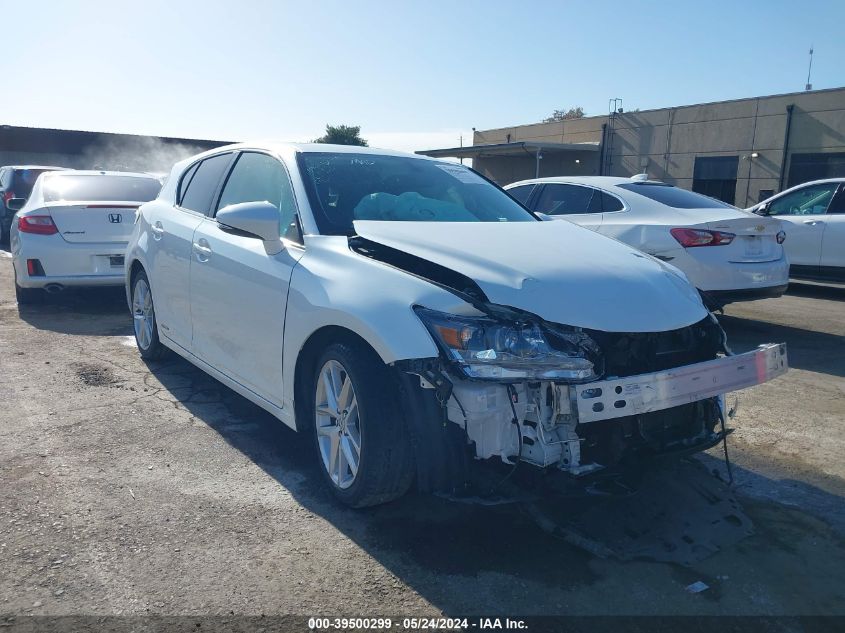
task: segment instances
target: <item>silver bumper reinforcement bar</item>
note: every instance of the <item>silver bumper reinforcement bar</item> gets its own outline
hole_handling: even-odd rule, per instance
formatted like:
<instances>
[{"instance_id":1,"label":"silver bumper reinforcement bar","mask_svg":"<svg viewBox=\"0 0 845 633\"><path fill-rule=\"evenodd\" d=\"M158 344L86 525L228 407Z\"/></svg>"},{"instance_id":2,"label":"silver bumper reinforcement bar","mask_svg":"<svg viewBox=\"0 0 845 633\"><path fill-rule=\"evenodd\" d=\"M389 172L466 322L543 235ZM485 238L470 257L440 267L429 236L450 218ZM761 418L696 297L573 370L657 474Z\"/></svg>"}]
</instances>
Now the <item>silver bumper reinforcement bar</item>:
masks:
<instances>
[{"instance_id":1,"label":"silver bumper reinforcement bar","mask_svg":"<svg viewBox=\"0 0 845 633\"><path fill-rule=\"evenodd\" d=\"M753 386L770 380L785 373L788 368L786 344L766 344L750 352L652 373L588 383L574 387L579 423L593 422L665 409L697 401Z\"/></svg>"}]
</instances>

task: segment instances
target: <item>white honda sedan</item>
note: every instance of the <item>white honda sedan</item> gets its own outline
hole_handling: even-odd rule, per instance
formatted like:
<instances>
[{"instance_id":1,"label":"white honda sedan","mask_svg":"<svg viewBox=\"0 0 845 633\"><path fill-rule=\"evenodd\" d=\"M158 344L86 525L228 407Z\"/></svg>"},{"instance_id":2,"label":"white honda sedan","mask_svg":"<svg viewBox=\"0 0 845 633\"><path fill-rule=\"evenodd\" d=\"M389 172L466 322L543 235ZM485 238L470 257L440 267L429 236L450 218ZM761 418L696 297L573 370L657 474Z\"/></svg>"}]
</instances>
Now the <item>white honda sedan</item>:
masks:
<instances>
[{"instance_id":1,"label":"white honda sedan","mask_svg":"<svg viewBox=\"0 0 845 633\"><path fill-rule=\"evenodd\" d=\"M169 348L294 428L311 436L322 477L340 501L358 507L398 498L415 482L422 489L465 493L472 459L504 462L502 479L519 463L579 476L668 453L700 451L725 438L722 393L764 381L786 370L785 346L773 344L742 355L729 355L723 331L691 285L676 269L622 244L566 222L542 222L490 182L461 165L405 154L357 147L322 145L244 144L218 148L176 164L157 199L142 206L126 254L126 287L140 356L153 361ZM493 490L500 479L497 473L483 491Z\"/></svg>"},{"instance_id":2,"label":"white honda sedan","mask_svg":"<svg viewBox=\"0 0 845 633\"><path fill-rule=\"evenodd\" d=\"M679 268L702 293L709 307L719 308L730 302L781 296L787 288L789 264L782 245L787 236L778 220L762 218L709 197L662 183L636 176L632 178L606 177L554 177L517 182L504 187L509 193L532 210L557 219L565 219L607 236L617 239Z\"/></svg>"},{"instance_id":3,"label":"white honda sedan","mask_svg":"<svg viewBox=\"0 0 845 633\"><path fill-rule=\"evenodd\" d=\"M789 238L785 244L790 263L790 275L796 278L824 281L845 282L845 177L808 182L788 189L747 210L759 215L772 217L784 222Z\"/></svg>"},{"instance_id":4,"label":"white honda sedan","mask_svg":"<svg viewBox=\"0 0 845 633\"><path fill-rule=\"evenodd\" d=\"M44 291L57 292L67 287L118 285L124 284L124 254L138 206L156 197L161 187L160 181L147 174L98 171L51 171L39 176L27 201L12 199L7 204L12 208L18 208L10 233L17 300L19 304L35 303L44 297Z\"/></svg>"}]
</instances>

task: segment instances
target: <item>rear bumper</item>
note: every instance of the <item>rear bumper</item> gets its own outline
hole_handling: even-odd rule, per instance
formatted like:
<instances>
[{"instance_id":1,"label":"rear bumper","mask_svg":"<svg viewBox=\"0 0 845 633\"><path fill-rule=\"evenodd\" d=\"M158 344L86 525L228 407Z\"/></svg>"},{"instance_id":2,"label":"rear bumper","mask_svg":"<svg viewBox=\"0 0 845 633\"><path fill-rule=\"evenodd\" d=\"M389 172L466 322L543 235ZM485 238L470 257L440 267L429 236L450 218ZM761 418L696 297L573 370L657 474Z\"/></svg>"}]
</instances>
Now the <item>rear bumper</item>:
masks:
<instances>
[{"instance_id":1,"label":"rear bumper","mask_svg":"<svg viewBox=\"0 0 845 633\"><path fill-rule=\"evenodd\" d=\"M126 243L93 243L77 244L65 242L59 235L42 236L36 235L23 236L15 232L12 239L13 262L18 285L24 288L42 288L51 284L58 284L64 286L120 286L124 284L124 265L111 266L111 258L117 256L123 257L126 249ZM29 276L27 269L27 259L35 259L39 261L45 274Z\"/></svg>"},{"instance_id":2,"label":"rear bumper","mask_svg":"<svg viewBox=\"0 0 845 633\"><path fill-rule=\"evenodd\" d=\"M734 302L747 301L769 298L776 298L782 296L786 291L788 287L788 282L780 285L757 288L749 288L730 290L701 291L701 293L706 305L710 308L717 308Z\"/></svg>"}]
</instances>

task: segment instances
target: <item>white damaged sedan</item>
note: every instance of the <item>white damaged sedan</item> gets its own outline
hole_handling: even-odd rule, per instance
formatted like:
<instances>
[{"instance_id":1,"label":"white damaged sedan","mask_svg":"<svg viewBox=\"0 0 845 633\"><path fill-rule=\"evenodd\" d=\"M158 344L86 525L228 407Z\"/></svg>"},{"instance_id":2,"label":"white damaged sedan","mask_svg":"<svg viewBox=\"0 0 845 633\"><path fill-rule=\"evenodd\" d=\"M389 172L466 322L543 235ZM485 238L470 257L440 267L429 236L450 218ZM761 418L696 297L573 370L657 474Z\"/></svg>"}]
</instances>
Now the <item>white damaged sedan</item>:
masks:
<instances>
[{"instance_id":1,"label":"white damaged sedan","mask_svg":"<svg viewBox=\"0 0 845 633\"><path fill-rule=\"evenodd\" d=\"M139 351L145 359L156 359L168 347L300 432L310 434L324 479L340 500L355 507L381 503L400 496L415 483L421 490L460 491L472 460L528 464L578 477L663 454L694 452L714 445L724 437L724 393L766 381L786 371L785 347L774 343L742 355L730 355L722 329L703 305L697 292L674 267L591 231L565 222L541 222L489 181L461 165L388 151L325 145L243 144L218 148L175 165L158 199L142 206L126 254L126 283Z\"/></svg>"}]
</instances>

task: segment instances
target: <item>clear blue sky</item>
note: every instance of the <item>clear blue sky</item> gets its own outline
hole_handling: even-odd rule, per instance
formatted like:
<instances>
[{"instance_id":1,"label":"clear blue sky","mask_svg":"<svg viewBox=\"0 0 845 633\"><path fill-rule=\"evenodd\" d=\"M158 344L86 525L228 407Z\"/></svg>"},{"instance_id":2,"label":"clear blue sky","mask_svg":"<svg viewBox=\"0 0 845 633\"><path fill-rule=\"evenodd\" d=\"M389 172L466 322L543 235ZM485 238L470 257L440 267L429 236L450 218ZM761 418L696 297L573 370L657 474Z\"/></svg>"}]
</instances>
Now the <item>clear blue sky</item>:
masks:
<instances>
[{"instance_id":1,"label":"clear blue sky","mask_svg":"<svg viewBox=\"0 0 845 633\"><path fill-rule=\"evenodd\" d=\"M606 114L609 97L622 97L625 109L643 109L803 90L810 44L816 48L812 83L818 89L845 86L845 3L840 0L696 1L478 1L470 0L299 1L207 0L203 2L169 0L72 2L7 0L2 3L5 89L0 110L0 123L230 140L264 137L304 141L319 135L327 122L362 125L362 135L376 145L409 149L457 145L461 132L538 121L556 108L582 105L589 114Z\"/></svg>"}]
</instances>

